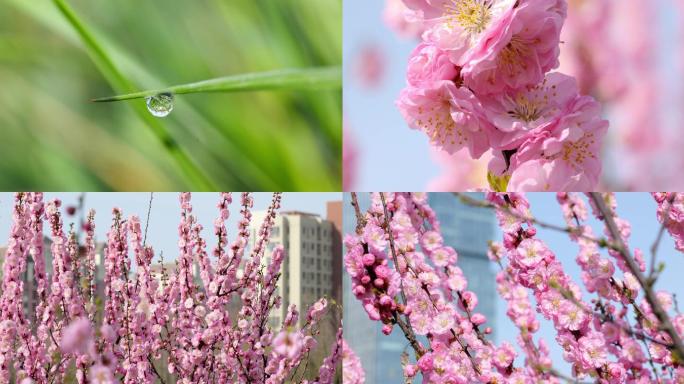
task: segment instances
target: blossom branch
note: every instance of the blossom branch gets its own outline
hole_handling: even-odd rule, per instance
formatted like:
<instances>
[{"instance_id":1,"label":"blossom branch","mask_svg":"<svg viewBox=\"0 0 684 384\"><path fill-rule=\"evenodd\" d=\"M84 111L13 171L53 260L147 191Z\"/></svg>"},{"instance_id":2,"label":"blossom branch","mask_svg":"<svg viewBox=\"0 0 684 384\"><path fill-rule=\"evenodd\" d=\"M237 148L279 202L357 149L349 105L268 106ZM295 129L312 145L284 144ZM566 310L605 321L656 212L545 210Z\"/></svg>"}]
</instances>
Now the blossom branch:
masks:
<instances>
[{"instance_id":1,"label":"blossom branch","mask_svg":"<svg viewBox=\"0 0 684 384\"><path fill-rule=\"evenodd\" d=\"M604 199L600 193L593 192L589 194L605 220L606 225L614 240L614 249L620 253L624 259L631 272L636 278L643 290L645 297L659 321L661 327L671 338L674 349L677 353L680 359L684 359L684 346L668 315L662 307L655 293L652 289L652 285L641 272L623 241L619 230L614 220L613 214L606 206Z\"/></svg>"}]
</instances>

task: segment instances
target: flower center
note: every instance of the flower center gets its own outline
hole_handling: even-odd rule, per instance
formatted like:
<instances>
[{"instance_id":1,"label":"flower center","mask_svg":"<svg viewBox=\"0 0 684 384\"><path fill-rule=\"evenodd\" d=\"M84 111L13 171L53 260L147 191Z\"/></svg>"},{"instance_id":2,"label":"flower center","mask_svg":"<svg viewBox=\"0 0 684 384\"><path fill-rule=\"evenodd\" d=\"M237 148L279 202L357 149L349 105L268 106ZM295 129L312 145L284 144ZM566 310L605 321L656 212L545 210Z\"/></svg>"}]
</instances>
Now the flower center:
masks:
<instances>
[{"instance_id":1,"label":"flower center","mask_svg":"<svg viewBox=\"0 0 684 384\"><path fill-rule=\"evenodd\" d=\"M419 107L418 113L422 116L416 122L419 127L428 135L433 143L438 143L445 146L452 145L463 145L467 142L468 138L452 118L450 101L444 95L444 99L439 102L432 105L428 108Z\"/></svg>"},{"instance_id":2,"label":"flower center","mask_svg":"<svg viewBox=\"0 0 684 384\"><path fill-rule=\"evenodd\" d=\"M511 77L515 77L527 69L528 65L525 59L530 57L532 54L531 45L536 42L522 37L518 35L514 35L511 40L501 51L498 58L500 67Z\"/></svg>"},{"instance_id":3,"label":"flower center","mask_svg":"<svg viewBox=\"0 0 684 384\"><path fill-rule=\"evenodd\" d=\"M516 119L526 122L531 122L540 118L544 111L544 105L538 100L530 100L526 95L518 94L514 100L514 110L508 111L508 115Z\"/></svg>"},{"instance_id":4,"label":"flower center","mask_svg":"<svg viewBox=\"0 0 684 384\"><path fill-rule=\"evenodd\" d=\"M460 25L463 29L472 34L478 34L484 31L492 18L491 9L491 5L489 1L485 0L452 0L450 4L445 4L445 14L451 23Z\"/></svg>"},{"instance_id":5,"label":"flower center","mask_svg":"<svg viewBox=\"0 0 684 384\"><path fill-rule=\"evenodd\" d=\"M563 160L572 166L579 169L587 159L595 158L595 156L591 150L591 146L595 143L594 133L586 133L581 139L575 142L565 142L563 145L563 149L561 152L561 156Z\"/></svg>"},{"instance_id":6,"label":"flower center","mask_svg":"<svg viewBox=\"0 0 684 384\"><path fill-rule=\"evenodd\" d=\"M519 93L513 98L508 98L508 105L511 109L506 113L513 118L528 123L535 121L550 114L555 113L558 109L554 102L557 95L557 87L555 84L551 85L547 85L547 78L542 83L529 89L528 91Z\"/></svg>"}]
</instances>

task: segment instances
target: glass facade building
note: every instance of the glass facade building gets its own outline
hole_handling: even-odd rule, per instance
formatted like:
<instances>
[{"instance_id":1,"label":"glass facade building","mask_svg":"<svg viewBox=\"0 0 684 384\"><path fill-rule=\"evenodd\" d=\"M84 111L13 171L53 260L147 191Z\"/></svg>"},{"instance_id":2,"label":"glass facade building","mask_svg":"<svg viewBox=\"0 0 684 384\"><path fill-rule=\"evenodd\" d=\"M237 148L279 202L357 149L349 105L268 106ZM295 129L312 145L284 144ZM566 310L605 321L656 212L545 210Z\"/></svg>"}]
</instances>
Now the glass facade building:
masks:
<instances>
[{"instance_id":1,"label":"glass facade building","mask_svg":"<svg viewBox=\"0 0 684 384\"><path fill-rule=\"evenodd\" d=\"M445 243L455 248L459 255L458 264L468 279L470 289L478 295L479 302L477 311L483 313L488 319L487 325L495 329L496 304L495 277L486 254L487 250L487 241L493 238L494 230L494 215L492 211L463 205L452 193L430 193L429 198L430 204L435 211L441 223ZM349 276L345 273L343 281L344 288L344 334L347 341L361 359L366 375L366 384L403 384L402 368L400 362L401 354L410 347L397 327L390 336L384 336L381 332L381 324L369 320L364 310L351 292ZM344 233L351 233L355 230L356 220L349 193L344 195L343 222ZM370 205L370 196L366 193L358 193L359 205L364 212ZM492 334L492 340L496 340L496 336Z\"/></svg>"}]
</instances>

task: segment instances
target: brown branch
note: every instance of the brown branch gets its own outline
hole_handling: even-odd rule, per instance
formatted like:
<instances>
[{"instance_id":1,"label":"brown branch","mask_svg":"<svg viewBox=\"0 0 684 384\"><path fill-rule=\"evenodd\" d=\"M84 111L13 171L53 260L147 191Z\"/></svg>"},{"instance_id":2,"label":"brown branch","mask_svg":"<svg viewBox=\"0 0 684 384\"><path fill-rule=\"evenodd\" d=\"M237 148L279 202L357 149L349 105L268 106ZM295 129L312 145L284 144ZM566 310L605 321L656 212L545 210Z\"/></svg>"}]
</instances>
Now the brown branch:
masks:
<instances>
[{"instance_id":1,"label":"brown branch","mask_svg":"<svg viewBox=\"0 0 684 384\"><path fill-rule=\"evenodd\" d=\"M608 316L602 313L596 312L587 307L582 303L569 291L560 286L550 286L561 294L564 298L572 303L586 314L603 322L609 322L620 328L631 336L647 340L654 343L659 344L667 348L672 348L672 344L661 341L651 337L643 332L636 331L627 325L621 324L612 319ZM634 305L634 310L639 311L639 309ZM642 314L638 316L644 317Z\"/></svg>"},{"instance_id":2,"label":"brown branch","mask_svg":"<svg viewBox=\"0 0 684 384\"><path fill-rule=\"evenodd\" d=\"M624 242L614 219L613 214L608 208L605 203L603 197L600 193L593 192L589 194L593 200L597 208L601 213L607 228L613 237L614 246L622 256L631 272L639 282L644 291L645 297L651 307L653 312L660 322L660 328L670 336L673 342L673 348L678 355L679 360L684 358L684 346L680 337L673 325L667 313L662 307L656 295L647 279L642 273Z\"/></svg>"},{"instance_id":3,"label":"brown branch","mask_svg":"<svg viewBox=\"0 0 684 384\"><path fill-rule=\"evenodd\" d=\"M501 206L482 200L475 199L465 194L458 192L452 193L464 203L471 206L497 210L501 211L520 220L528 221L542 228L548 229L575 235L579 237L593 242L602 247L613 248L612 244L604 238L597 238L585 235L570 227L561 226L538 220L532 216L525 216L517 213L506 206Z\"/></svg>"},{"instance_id":4,"label":"brown branch","mask_svg":"<svg viewBox=\"0 0 684 384\"><path fill-rule=\"evenodd\" d=\"M351 197L352 201L351 203L355 210L356 220L357 218L356 233L359 235L363 233L363 228L366 224L366 220L362 214L361 211L358 201L356 192L351 192Z\"/></svg>"},{"instance_id":5,"label":"brown branch","mask_svg":"<svg viewBox=\"0 0 684 384\"><path fill-rule=\"evenodd\" d=\"M143 248L145 247L146 243L147 236L149 224L151 210L153 199L154 192L150 192L150 198L149 200L145 227L143 244Z\"/></svg>"},{"instance_id":6,"label":"brown branch","mask_svg":"<svg viewBox=\"0 0 684 384\"><path fill-rule=\"evenodd\" d=\"M395 315L395 320L402 330L415 351L418 357L422 356L425 352L418 342L415 334L410 324L410 320L407 318L405 324L398 314ZM389 223L389 212L388 212L384 193L380 192L380 196L383 207L384 217L384 225L389 237L390 249L395 267L396 271L400 274L393 235ZM400 280L400 292L404 305L406 305L407 301L403 285L403 277ZM356 202L355 206L358 210L358 202L356 199L356 193L352 194L353 205ZM358 223L357 225L357 232L358 230ZM364 220L364 226L365 224L365 218Z\"/></svg>"},{"instance_id":7,"label":"brown branch","mask_svg":"<svg viewBox=\"0 0 684 384\"><path fill-rule=\"evenodd\" d=\"M669 224L669 217L670 211L676 195L672 194L672 195L668 200L668 205L666 210L663 216L663 221L661 225L656 238L650 249L652 256L650 265L650 269L648 279L652 282L654 282L656 278L656 266L657 252L661 241L668 224Z\"/></svg>"},{"instance_id":8,"label":"brown branch","mask_svg":"<svg viewBox=\"0 0 684 384\"><path fill-rule=\"evenodd\" d=\"M162 384L166 384L162 377L157 370L151 358L151 355L148 355L148 360L153 370L153 371L159 379L161 383Z\"/></svg>"}]
</instances>

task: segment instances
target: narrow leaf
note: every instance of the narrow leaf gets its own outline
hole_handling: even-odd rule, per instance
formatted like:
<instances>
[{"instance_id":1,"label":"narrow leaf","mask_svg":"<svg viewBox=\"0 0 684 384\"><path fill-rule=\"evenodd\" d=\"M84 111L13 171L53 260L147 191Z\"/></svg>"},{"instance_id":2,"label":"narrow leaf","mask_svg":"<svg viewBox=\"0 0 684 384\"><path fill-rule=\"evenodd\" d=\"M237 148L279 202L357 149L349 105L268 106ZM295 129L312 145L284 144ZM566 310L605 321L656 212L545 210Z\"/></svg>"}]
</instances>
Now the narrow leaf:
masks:
<instances>
[{"instance_id":1,"label":"narrow leaf","mask_svg":"<svg viewBox=\"0 0 684 384\"><path fill-rule=\"evenodd\" d=\"M82 20L76 14L65 0L52 0L56 6L82 40L88 53L102 74L114 89L120 91L128 91L134 89L131 82L116 66L105 48ZM202 170L193 161L166 128L166 127L149 114L143 105L133 106L137 114L148 126L166 150L170 157L174 159L175 163L181 170L192 187L198 190L214 190L214 183L208 179Z\"/></svg>"},{"instance_id":2,"label":"narrow leaf","mask_svg":"<svg viewBox=\"0 0 684 384\"><path fill-rule=\"evenodd\" d=\"M341 67L323 67L321 68L286 69L264 72L252 73L229 76L169 87L164 89L152 90L95 99L94 102L107 102L143 98L152 96L162 93L180 94L210 92L237 92L267 90L310 90L337 89L341 88Z\"/></svg>"}]
</instances>

